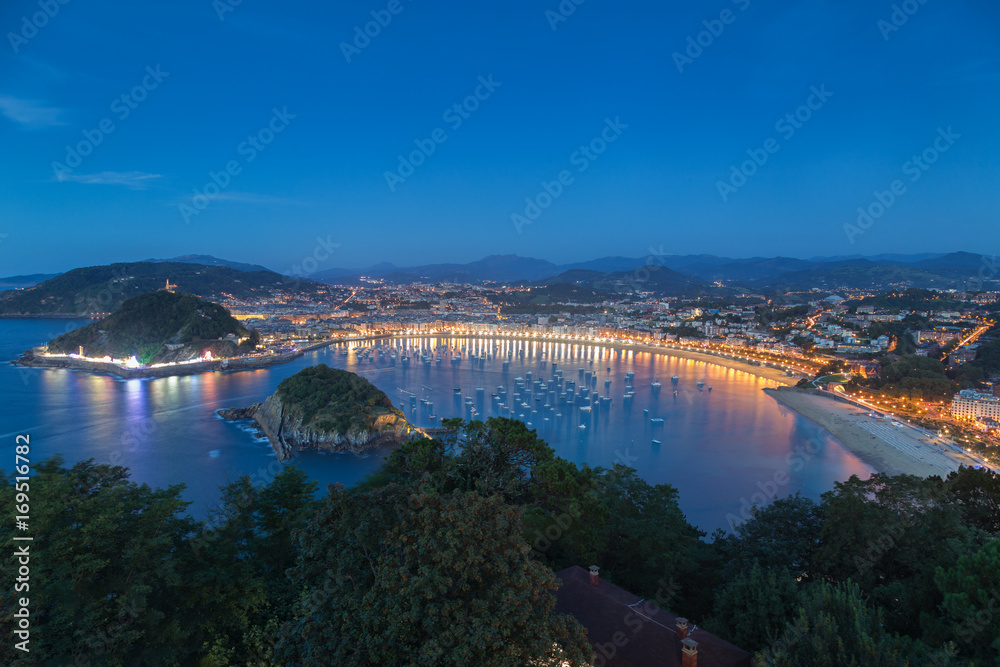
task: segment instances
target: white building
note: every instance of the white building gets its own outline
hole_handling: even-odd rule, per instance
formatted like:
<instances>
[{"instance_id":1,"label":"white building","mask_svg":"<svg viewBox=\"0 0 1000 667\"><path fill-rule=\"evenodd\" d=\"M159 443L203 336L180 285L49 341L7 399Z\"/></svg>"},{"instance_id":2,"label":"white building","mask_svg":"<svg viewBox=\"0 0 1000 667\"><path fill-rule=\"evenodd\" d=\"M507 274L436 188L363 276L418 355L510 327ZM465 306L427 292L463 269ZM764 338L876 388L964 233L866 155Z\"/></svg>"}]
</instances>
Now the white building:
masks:
<instances>
[{"instance_id":1,"label":"white building","mask_svg":"<svg viewBox=\"0 0 1000 667\"><path fill-rule=\"evenodd\" d=\"M967 389L959 392L953 399L951 410L953 417L957 418L974 419L986 418L1000 420L1000 397Z\"/></svg>"}]
</instances>

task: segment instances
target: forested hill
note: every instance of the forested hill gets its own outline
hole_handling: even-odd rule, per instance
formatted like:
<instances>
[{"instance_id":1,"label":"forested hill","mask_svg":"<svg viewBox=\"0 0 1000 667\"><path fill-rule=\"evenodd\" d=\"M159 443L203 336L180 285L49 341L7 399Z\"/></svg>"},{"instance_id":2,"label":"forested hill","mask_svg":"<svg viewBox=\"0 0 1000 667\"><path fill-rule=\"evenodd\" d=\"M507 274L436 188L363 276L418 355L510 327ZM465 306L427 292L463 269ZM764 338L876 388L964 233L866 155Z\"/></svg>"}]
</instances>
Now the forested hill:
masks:
<instances>
[{"instance_id":1,"label":"forested hill","mask_svg":"<svg viewBox=\"0 0 1000 667\"><path fill-rule=\"evenodd\" d=\"M49 352L75 353L82 347L85 355L93 357L111 356L115 358L126 358L135 355L141 363L196 358L208 349L216 356L229 356L253 350L259 336L249 331L223 307L191 295L160 291L138 296L126 302L108 317L60 336L49 343ZM236 340L226 341L227 336ZM241 349L239 341L244 341Z\"/></svg>"},{"instance_id":2,"label":"forested hill","mask_svg":"<svg viewBox=\"0 0 1000 667\"><path fill-rule=\"evenodd\" d=\"M130 298L164 288L168 279L179 291L208 298L224 294L243 299L270 295L275 289L295 287L298 291L310 291L319 285L306 281L295 281L272 271L244 271L222 266L209 266L177 262L137 262L80 268L69 271L28 289L0 293L0 314L7 315L57 314L61 315L105 313L110 312Z\"/></svg>"}]
</instances>

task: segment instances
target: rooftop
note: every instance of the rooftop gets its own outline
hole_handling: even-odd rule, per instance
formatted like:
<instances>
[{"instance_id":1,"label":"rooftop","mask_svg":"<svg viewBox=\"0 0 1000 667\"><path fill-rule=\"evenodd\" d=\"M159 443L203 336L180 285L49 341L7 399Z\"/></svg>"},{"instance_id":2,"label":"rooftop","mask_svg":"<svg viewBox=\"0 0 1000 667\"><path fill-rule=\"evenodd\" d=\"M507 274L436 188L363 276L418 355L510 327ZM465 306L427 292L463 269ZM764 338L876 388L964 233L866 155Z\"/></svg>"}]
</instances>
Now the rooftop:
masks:
<instances>
[{"instance_id":1,"label":"rooftop","mask_svg":"<svg viewBox=\"0 0 1000 667\"><path fill-rule=\"evenodd\" d=\"M689 661L682 663L682 641L677 634L678 617L661 609L653 601L647 601L604 580L600 580L597 586L592 585L590 573L577 565L556 573L562 584L556 593L557 599L556 612L573 615L587 630L589 640L597 653L595 665L607 667L672 667L693 664ZM751 667L751 654L688 622L688 637L697 643L697 667Z\"/></svg>"}]
</instances>

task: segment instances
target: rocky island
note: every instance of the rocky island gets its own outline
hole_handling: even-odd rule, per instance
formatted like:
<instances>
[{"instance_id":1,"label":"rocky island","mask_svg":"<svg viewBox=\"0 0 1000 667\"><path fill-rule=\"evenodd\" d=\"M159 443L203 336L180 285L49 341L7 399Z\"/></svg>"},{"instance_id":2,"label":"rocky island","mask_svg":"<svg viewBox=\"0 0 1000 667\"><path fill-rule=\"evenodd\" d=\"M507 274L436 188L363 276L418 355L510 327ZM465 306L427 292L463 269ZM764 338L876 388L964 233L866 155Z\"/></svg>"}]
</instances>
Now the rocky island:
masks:
<instances>
[{"instance_id":1,"label":"rocky island","mask_svg":"<svg viewBox=\"0 0 1000 667\"><path fill-rule=\"evenodd\" d=\"M244 408L219 409L218 414L228 420L253 419L268 439L280 461L288 460L295 451L311 449L359 454L378 447L402 443L418 433L406 420L402 412L395 408L386 394L357 374L320 364L303 370L281 382L276 392L263 401Z\"/></svg>"}]
</instances>

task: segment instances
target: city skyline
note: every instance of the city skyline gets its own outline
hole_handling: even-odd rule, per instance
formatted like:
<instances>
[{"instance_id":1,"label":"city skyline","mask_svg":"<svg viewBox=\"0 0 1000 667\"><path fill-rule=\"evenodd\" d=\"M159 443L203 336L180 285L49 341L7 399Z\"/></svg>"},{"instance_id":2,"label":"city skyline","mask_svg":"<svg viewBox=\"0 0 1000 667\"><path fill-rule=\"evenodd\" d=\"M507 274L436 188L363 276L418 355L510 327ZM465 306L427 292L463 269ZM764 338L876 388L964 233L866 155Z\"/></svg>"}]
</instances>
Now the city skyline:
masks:
<instances>
[{"instance_id":1,"label":"city skyline","mask_svg":"<svg viewBox=\"0 0 1000 667\"><path fill-rule=\"evenodd\" d=\"M84 14L67 3L40 15L37 3L14 3L0 10L6 45L0 52L0 136L8 149L0 161L5 217L0 226L0 258L6 275L62 271L77 266L200 253L282 268L310 253L319 235L340 245L324 268L472 261L491 254L514 254L563 263L604 255L638 256L663 244L673 254L810 257L970 250L989 254L997 195L998 132L993 121L1000 91L1000 48L991 38L997 7L827 2L776 9L748 0L673 9L635 1L612 12L592 4L430 7L403 0L340 9L307 4L295 14L241 2L187 2L155 8L116 4Z\"/></svg>"}]
</instances>

